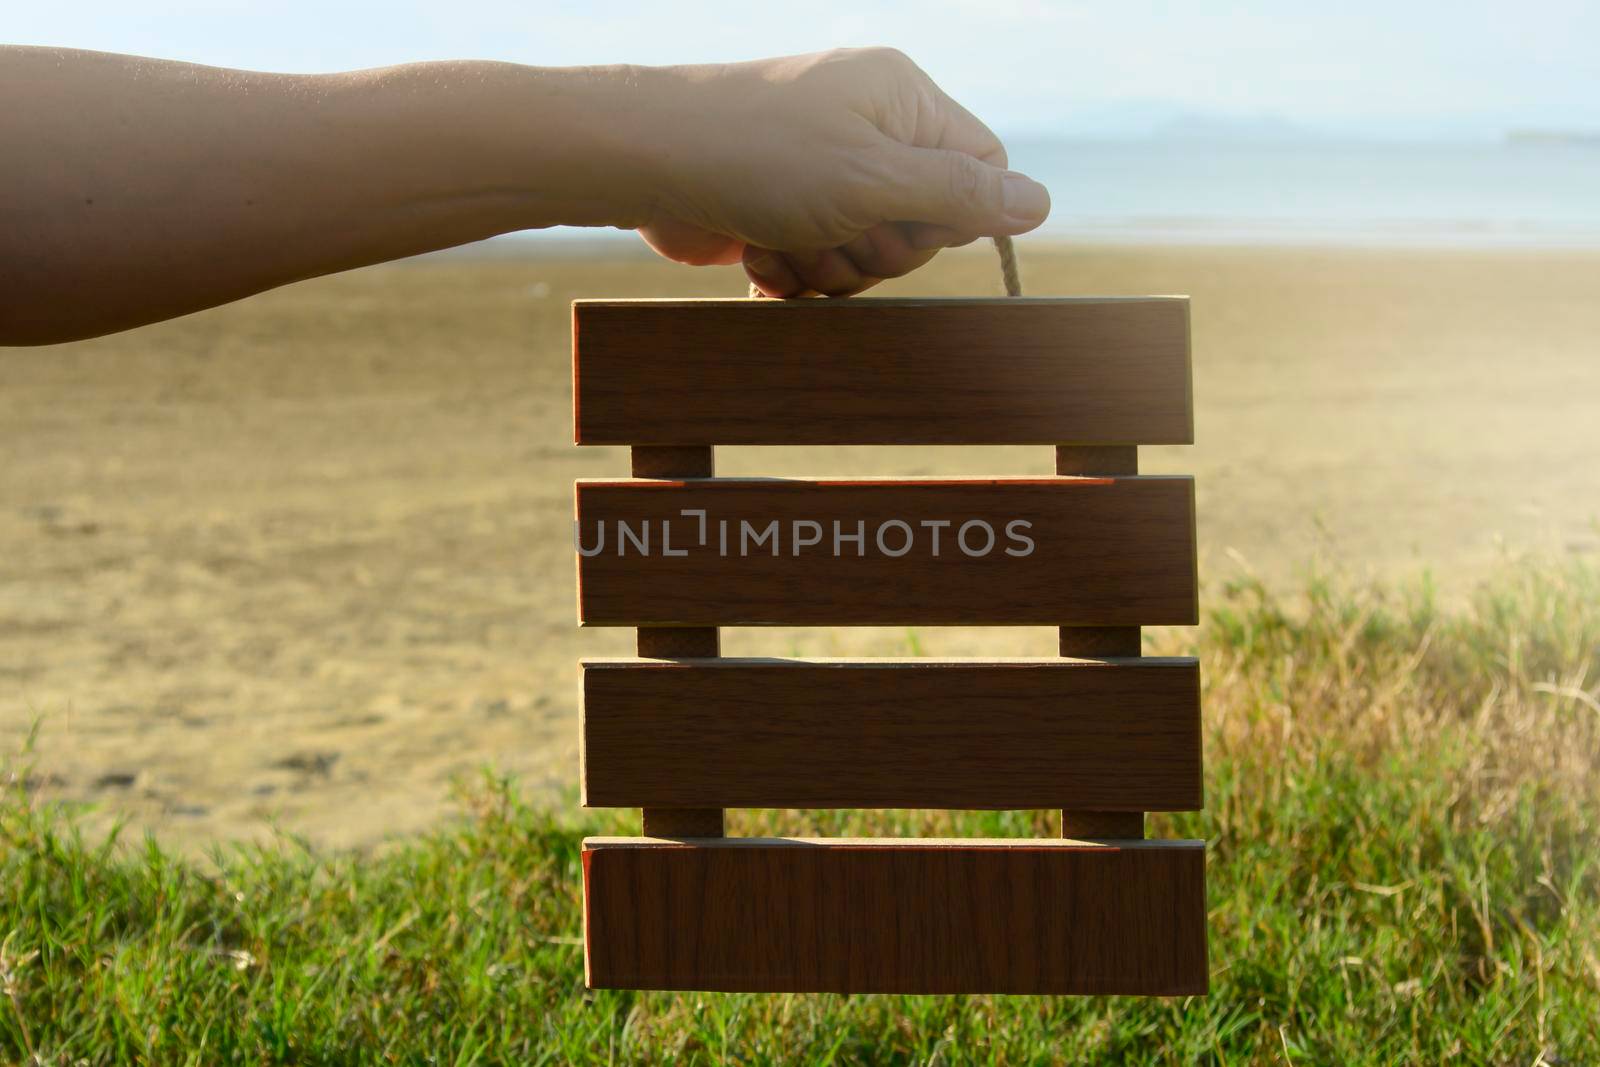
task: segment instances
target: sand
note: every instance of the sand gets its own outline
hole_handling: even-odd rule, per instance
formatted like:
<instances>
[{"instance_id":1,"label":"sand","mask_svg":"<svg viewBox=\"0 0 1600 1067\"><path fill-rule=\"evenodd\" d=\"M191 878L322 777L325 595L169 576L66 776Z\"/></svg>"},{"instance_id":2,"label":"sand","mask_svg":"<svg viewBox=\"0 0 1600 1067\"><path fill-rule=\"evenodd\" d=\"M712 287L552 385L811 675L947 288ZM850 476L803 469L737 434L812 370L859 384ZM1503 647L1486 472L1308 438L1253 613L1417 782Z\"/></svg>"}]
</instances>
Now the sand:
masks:
<instances>
[{"instance_id":1,"label":"sand","mask_svg":"<svg viewBox=\"0 0 1600 1067\"><path fill-rule=\"evenodd\" d=\"M737 295L742 288L731 270L695 271L619 254L603 260L568 252L530 260L429 258L296 285L226 308L95 342L0 353L0 749L14 754L37 721L36 780L43 796L99 802L99 822L122 816L184 849L287 830L331 846L364 846L432 824L450 809L451 785L490 764L557 798L576 781L576 658L631 652L630 633L576 630L569 526L572 478L626 474L624 450L571 446L567 302L583 296ZM1248 567L1283 588L1314 555L1352 571L1402 579L1430 568L1447 595L1459 595L1505 551L1600 552L1600 253L1159 248L1045 249L1023 243L1024 278L1032 294L1192 293L1198 445L1147 451L1146 470L1197 475L1202 568L1211 589ZM1044 473L1048 449L722 449L723 474ZM730 631L730 654L1050 653L1048 630ZM882 291L910 295L985 295L997 285L991 255L971 248Z\"/></svg>"}]
</instances>

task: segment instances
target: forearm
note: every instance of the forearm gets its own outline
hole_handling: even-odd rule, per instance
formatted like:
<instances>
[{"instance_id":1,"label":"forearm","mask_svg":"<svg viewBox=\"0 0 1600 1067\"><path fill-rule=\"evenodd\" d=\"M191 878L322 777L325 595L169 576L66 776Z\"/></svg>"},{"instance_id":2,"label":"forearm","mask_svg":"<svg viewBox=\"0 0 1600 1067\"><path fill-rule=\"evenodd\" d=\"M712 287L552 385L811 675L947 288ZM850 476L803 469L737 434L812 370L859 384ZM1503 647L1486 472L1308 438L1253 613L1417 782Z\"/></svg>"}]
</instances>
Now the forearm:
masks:
<instances>
[{"instance_id":1,"label":"forearm","mask_svg":"<svg viewBox=\"0 0 1600 1067\"><path fill-rule=\"evenodd\" d=\"M433 63L334 75L259 74L120 56L52 49L0 48L0 144L0 188L0 344L48 343L103 333L215 305L288 282L517 230L558 224L636 226L650 210L634 154L643 151L628 123L630 71L595 68L550 70L482 62Z\"/></svg>"}]
</instances>

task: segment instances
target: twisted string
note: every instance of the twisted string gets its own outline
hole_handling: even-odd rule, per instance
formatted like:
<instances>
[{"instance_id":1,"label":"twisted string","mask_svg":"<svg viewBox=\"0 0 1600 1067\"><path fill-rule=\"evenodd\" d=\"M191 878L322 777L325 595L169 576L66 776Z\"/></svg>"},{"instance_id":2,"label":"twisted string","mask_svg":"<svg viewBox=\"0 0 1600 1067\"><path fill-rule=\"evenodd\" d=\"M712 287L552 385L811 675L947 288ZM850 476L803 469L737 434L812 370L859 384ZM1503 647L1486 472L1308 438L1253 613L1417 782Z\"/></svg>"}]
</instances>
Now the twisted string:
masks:
<instances>
[{"instance_id":1,"label":"twisted string","mask_svg":"<svg viewBox=\"0 0 1600 1067\"><path fill-rule=\"evenodd\" d=\"M1007 297L1020 297L1022 293L1019 270L1013 242L1011 236L997 236L992 239L999 257L1004 288Z\"/></svg>"},{"instance_id":2,"label":"twisted string","mask_svg":"<svg viewBox=\"0 0 1600 1067\"><path fill-rule=\"evenodd\" d=\"M1008 236L997 236L992 239L1000 261L1002 279L1005 292L1008 297L1020 297L1022 292L1019 269L1012 238ZM748 297L753 298L764 298L764 293L752 282L748 289Z\"/></svg>"}]
</instances>

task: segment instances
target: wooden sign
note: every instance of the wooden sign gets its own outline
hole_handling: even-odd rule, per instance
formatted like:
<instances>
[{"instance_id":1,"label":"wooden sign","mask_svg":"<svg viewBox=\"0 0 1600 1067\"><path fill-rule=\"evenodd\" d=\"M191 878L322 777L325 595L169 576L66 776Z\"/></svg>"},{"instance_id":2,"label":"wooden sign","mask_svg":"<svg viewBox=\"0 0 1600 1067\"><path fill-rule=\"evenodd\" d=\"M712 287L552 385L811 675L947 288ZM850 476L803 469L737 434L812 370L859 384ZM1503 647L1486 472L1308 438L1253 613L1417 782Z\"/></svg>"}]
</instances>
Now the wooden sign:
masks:
<instances>
[{"instance_id":1,"label":"wooden sign","mask_svg":"<svg viewBox=\"0 0 1600 1067\"><path fill-rule=\"evenodd\" d=\"M583 625L935 625L1192 624L1197 621L1193 485L1189 478L1097 478L840 481L728 479L577 482L580 618Z\"/></svg>"},{"instance_id":2,"label":"wooden sign","mask_svg":"<svg viewBox=\"0 0 1600 1067\"><path fill-rule=\"evenodd\" d=\"M1137 445L1193 439L1186 299L580 301L574 307L575 424L579 444L632 444L634 479L578 482L575 527L581 624L637 627L640 658L583 663L582 788L585 805L642 808L645 836L584 842L586 974L591 987L909 993L1195 994L1207 990L1203 843L1143 840L1143 813L1201 807L1200 679L1194 659L1140 658L1139 626L1197 621L1193 481L1137 475ZM1049 444L1057 446L1057 478L876 479L715 479L712 447L717 444ZM719 658L719 625L1058 625L1064 659L820 660ZM726 807L1061 809L1061 840L738 839L722 837Z\"/></svg>"}]
</instances>

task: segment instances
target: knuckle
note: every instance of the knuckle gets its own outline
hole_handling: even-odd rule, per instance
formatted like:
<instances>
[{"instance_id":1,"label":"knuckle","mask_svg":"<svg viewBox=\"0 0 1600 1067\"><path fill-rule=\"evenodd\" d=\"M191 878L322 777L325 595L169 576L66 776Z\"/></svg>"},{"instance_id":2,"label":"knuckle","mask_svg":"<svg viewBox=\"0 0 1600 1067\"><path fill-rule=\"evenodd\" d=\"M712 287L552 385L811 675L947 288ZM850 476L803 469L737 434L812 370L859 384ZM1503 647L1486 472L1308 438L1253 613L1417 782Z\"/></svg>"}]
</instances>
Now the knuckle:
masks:
<instances>
[{"instance_id":1,"label":"knuckle","mask_svg":"<svg viewBox=\"0 0 1600 1067\"><path fill-rule=\"evenodd\" d=\"M862 50L875 61L890 66L905 68L915 67L914 63L906 53L898 48L891 46L872 46Z\"/></svg>"},{"instance_id":2,"label":"knuckle","mask_svg":"<svg viewBox=\"0 0 1600 1067\"><path fill-rule=\"evenodd\" d=\"M977 160L964 154L952 153L947 173L948 191L952 203L958 205L973 205L981 202L985 189L985 174Z\"/></svg>"},{"instance_id":3,"label":"knuckle","mask_svg":"<svg viewBox=\"0 0 1600 1067\"><path fill-rule=\"evenodd\" d=\"M835 50L828 55L859 67L863 72L900 80L920 73L920 69L905 52L892 46L875 45Z\"/></svg>"}]
</instances>

